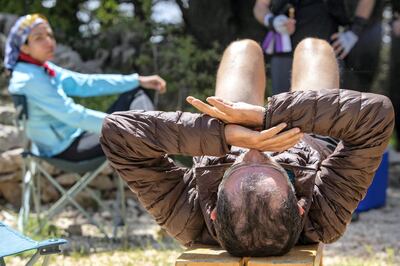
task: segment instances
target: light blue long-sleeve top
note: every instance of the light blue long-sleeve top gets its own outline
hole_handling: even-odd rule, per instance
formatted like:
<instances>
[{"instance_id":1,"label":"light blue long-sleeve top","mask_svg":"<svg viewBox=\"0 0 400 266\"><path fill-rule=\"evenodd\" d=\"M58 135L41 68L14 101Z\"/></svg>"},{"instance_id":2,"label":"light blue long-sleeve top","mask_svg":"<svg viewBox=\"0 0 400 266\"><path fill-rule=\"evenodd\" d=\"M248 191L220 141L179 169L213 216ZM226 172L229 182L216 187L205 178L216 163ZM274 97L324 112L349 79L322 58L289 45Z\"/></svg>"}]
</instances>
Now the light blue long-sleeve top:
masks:
<instances>
[{"instance_id":1,"label":"light blue long-sleeve top","mask_svg":"<svg viewBox=\"0 0 400 266\"><path fill-rule=\"evenodd\" d=\"M52 77L47 74L43 67L28 63L22 62L18 62L12 73L8 89L11 94L22 94L26 96L28 107L28 117L26 132L28 137L32 142L32 151L37 155L50 157L59 154L71 145L74 140L85 131L101 134L100 133L104 117L108 114L86 108L82 105L76 104L70 96L87 97L114 94L129 91L139 86L138 74L125 75L103 74L83 74L64 69L52 63L48 62L49 67L55 70L56 76Z\"/></svg>"}]
</instances>

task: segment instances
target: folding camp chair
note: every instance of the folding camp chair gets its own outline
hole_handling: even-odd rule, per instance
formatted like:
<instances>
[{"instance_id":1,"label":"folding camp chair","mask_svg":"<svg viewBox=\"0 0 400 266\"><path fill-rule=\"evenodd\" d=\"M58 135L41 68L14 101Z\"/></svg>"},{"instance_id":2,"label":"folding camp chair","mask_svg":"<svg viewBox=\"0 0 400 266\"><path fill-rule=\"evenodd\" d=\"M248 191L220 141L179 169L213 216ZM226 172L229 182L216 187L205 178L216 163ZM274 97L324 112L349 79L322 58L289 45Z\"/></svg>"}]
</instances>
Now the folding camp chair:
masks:
<instances>
[{"instance_id":1,"label":"folding camp chair","mask_svg":"<svg viewBox=\"0 0 400 266\"><path fill-rule=\"evenodd\" d=\"M102 233L108 238L108 235L101 224L96 221L74 198L79 193L84 189L89 193L99 206L113 213L101 200L99 196L94 191L87 186L108 165L105 156L88 160L76 162L67 161L61 159L38 156L30 152L29 145L29 141L26 137L25 128L26 123L29 118L27 102L25 95L17 95L13 94L12 98L17 111L17 117L16 122L24 138L23 144L25 150L22 155L24 163L23 168L23 195L21 208L19 213L18 224L19 230L23 232L28 220L30 209L30 202L32 197L36 213L37 213L39 218L39 226L38 231L40 231L46 223L62 210L69 202L93 224L97 226ZM62 197L45 212L41 216L40 191L40 181L43 176L61 193ZM55 178L50 175L42 165L44 161L65 172L75 173L78 181L70 188L66 190L59 184ZM124 186L121 179L117 176L116 178L118 191L117 195L116 208L119 212L114 221L114 237L116 234L116 226L125 222L125 209Z\"/></svg>"},{"instance_id":2,"label":"folding camp chair","mask_svg":"<svg viewBox=\"0 0 400 266\"><path fill-rule=\"evenodd\" d=\"M42 254L44 257L42 265L47 265L49 258L47 255L58 253L61 251L60 246L67 243L67 241L63 239L49 239L44 241L38 242L31 239L25 236L1 222L0 223L0 266L5 266L4 256L5 257L13 255L32 250L36 250L36 252L27 263L26 266L34 265L35 261L36 263Z\"/></svg>"}]
</instances>

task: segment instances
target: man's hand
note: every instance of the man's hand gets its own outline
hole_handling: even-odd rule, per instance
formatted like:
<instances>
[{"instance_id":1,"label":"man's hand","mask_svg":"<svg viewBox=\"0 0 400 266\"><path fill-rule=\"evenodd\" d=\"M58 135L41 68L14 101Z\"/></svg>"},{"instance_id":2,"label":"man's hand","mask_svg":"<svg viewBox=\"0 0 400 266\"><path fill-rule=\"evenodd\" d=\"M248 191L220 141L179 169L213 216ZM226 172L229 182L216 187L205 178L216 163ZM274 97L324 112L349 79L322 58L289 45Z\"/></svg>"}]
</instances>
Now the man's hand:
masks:
<instances>
[{"instance_id":1,"label":"man's hand","mask_svg":"<svg viewBox=\"0 0 400 266\"><path fill-rule=\"evenodd\" d=\"M331 40L334 41L332 45L338 58L343 59L346 57L357 42L359 38L358 37L353 31L349 30L344 32L336 33L331 36Z\"/></svg>"},{"instance_id":2,"label":"man's hand","mask_svg":"<svg viewBox=\"0 0 400 266\"><path fill-rule=\"evenodd\" d=\"M157 75L153 75L151 76L139 76L139 82L142 87L148 89L153 89L157 91L162 94L163 93L165 93L167 88L166 85L166 81L159 76Z\"/></svg>"},{"instance_id":3,"label":"man's hand","mask_svg":"<svg viewBox=\"0 0 400 266\"><path fill-rule=\"evenodd\" d=\"M299 128L293 128L287 131L280 133L286 126L285 122L266 130L261 131L261 132L249 129L240 125L228 124L225 127L225 134L226 142L230 145L246 148L252 149L256 149L260 151L282 152L292 147L303 137L303 133L301 133Z\"/></svg>"},{"instance_id":4,"label":"man's hand","mask_svg":"<svg viewBox=\"0 0 400 266\"><path fill-rule=\"evenodd\" d=\"M234 103L215 96L206 98L206 100L209 104L202 102L202 101L191 96L188 96L186 100L192 105L200 111L206 114L219 119L226 123L235 124L239 124L244 126L255 127L261 127L263 123L265 108L261 106L254 105L242 102L238 102Z\"/></svg>"}]
</instances>

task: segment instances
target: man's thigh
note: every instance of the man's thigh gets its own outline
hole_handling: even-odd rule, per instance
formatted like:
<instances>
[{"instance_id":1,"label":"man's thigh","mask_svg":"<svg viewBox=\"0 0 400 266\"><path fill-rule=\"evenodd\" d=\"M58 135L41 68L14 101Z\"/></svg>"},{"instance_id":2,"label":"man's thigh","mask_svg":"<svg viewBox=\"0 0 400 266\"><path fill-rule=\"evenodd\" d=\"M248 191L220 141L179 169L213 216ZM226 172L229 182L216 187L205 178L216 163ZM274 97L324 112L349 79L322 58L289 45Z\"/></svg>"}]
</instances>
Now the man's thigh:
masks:
<instances>
[{"instance_id":1,"label":"man's thigh","mask_svg":"<svg viewBox=\"0 0 400 266\"><path fill-rule=\"evenodd\" d=\"M329 43L323 40L312 38L307 38L300 42L295 49L293 61L291 85L291 91L300 90L309 90L330 89L339 88L339 72L338 63L333 49Z\"/></svg>"}]
</instances>

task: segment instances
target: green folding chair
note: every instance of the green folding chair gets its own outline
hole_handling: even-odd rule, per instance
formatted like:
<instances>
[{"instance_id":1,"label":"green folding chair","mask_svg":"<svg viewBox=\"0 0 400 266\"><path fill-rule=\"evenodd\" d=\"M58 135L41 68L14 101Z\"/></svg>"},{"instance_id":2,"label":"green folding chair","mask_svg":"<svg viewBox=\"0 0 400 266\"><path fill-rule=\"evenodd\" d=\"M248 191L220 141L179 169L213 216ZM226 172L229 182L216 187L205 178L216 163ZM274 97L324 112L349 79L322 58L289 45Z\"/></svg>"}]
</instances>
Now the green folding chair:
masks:
<instances>
[{"instance_id":1,"label":"green folding chair","mask_svg":"<svg viewBox=\"0 0 400 266\"><path fill-rule=\"evenodd\" d=\"M49 255L59 253L61 253L60 246L67 243L67 241L63 239L50 239L43 241L35 241L13 229L4 224L5 223L0 222L0 266L6 266L5 262L4 257L15 255L23 252L33 250L37 250L25 265L29 266L33 265L39 260L40 256L44 256L42 265L48 265L49 259Z\"/></svg>"},{"instance_id":2,"label":"green folding chair","mask_svg":"<svg viewBox=\"0 0 400 266\"><path fill-rule=\"evenodd\" d=\"M24 160L22 180L23 190L23 195L21 207L18 220L18 229L23 233L29 217L31 201L32 198L35 210L39 218L39 226L37 231L40 231L48 221L63 210L67 204L71 204L104 234L108 239L108 235L103 225L94 219L74 198L78 194L83 190L87 191L99 206L111 213L115 213L115 211L110 210L93 190L87 186L108 165L105 156L83 161L75 162L68 161L56 158L51 158L38 156L30 152L29 147L29 141L26 137L25 130L26 123L29 118L28 112L27 101L25 95L17 95L13 94L12 98L17 111L16 123L24 138L24 145L25 151L21 154ZM44 176L63 196L46 211L42 213L40 198L40 181ZM117 213L114 217L114 230L113 235L116 236L117 226L124 224L126 215L125 206L124 185L122 179L116 176L116 179L118 191L115 209ZM43 161L65 172L75 173L77 182L72 187L67 190L62 187L53 176L50 175L42 165Z\"/></svg>"}]
</instances>

